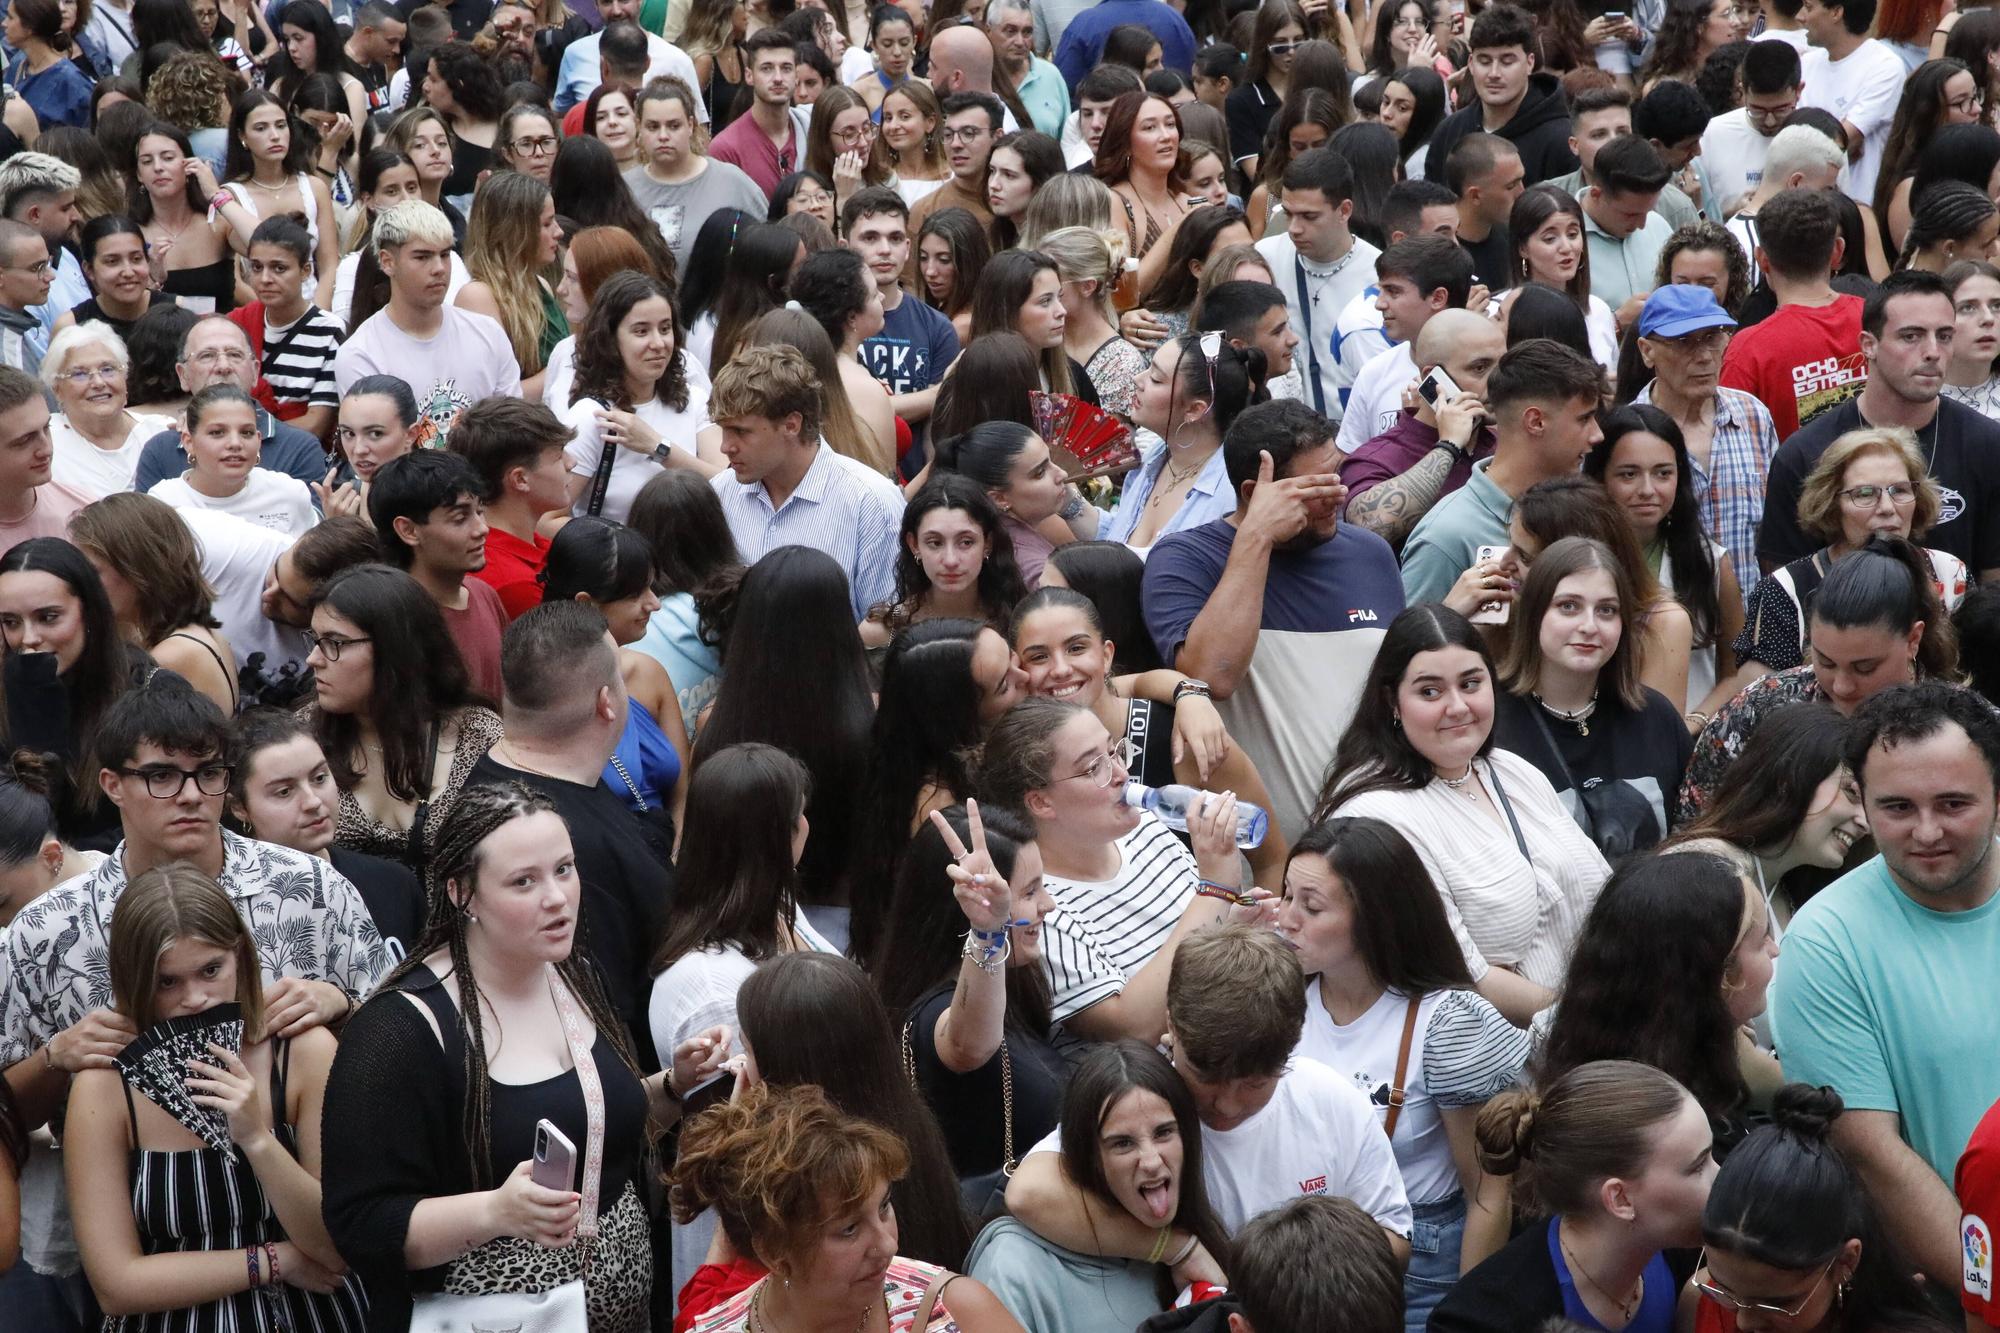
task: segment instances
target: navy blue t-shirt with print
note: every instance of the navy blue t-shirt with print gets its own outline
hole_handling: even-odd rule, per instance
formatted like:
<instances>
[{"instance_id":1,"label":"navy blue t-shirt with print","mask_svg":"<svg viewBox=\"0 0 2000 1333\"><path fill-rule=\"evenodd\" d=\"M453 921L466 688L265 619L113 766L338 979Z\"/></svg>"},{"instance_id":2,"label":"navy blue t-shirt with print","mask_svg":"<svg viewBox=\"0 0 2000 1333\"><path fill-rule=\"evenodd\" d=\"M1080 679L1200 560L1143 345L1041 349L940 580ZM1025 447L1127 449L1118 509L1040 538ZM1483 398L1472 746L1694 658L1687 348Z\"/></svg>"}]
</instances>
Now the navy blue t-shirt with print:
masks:
<instances>
[{"instance_id":1,"label":"navy blue t-shirt with print","mask_svg":"<svg viewBox=\"0 0 2000 1333\"><path fill-rule=\"evenodd\" d=\"M1229 731L1257 767L1277 807L1271 812L1288 839L1298 836L1310 814L1326 764L1357 706L1370 665L1389 624L1406 604L1396 559L1387 542L1368 530L1343 522L1331 540L1303 550L1275 550L1270 559L1257 644L1248 668L1230 698L1217 703ZM1149 552L1141 590L1146 625L1165 661L1172 665L1194 622L1221 580L1237 531L1231 521L1220 520L1163 537Z\"/></svg>"},{"instance_id":2,"label":"navy blue t-shirt with print","mask_svg":"<svg viewBox=\"0 0 2000 1333\"><path fill-rule=\"evenodd\" d=\"M885 310L883 331L861 343L859 352L863 365L892 395L919 392L939 382L960 351L960 343L949 317L906 292L895 310ZM913 447L903 465L910 474L922 466L923 423L912 423Z\"/></svg>"}]
</instances>

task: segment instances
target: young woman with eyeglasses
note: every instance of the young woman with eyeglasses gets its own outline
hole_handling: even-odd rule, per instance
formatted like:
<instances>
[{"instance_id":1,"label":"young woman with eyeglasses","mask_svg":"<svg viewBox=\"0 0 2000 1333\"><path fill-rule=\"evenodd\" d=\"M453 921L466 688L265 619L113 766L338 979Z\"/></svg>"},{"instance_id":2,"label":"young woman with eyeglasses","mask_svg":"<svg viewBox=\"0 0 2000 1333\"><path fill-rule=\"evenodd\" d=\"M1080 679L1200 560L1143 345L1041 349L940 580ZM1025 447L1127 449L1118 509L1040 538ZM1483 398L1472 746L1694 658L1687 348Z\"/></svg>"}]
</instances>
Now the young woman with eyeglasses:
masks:
<instances>
[{"instance_id":1,"label":"young woman with eyeglasses","mask_svg":"<svg viewBox=\"0 0 2000 1333\"><path fill-rule=\"evenodd\" d=\"M563 140L559 120L547 109L532 103L518 103L501 117L495 147L502 161L513 171L533 177L547 184L552 171L555 155Z\"/></svg>"},{"instance_id":2,"label":"young woman with eyeglasses","mask_svg":"<svg viewBox=\"0 0 2000 1333\"><path fill-rule=\"evenodd\" d=\"M1978 123L1985 105L1982 90L1973 73L1958 60L1928 60L1912 72L1900 98L1883 150L1881 169L1872 205L1890 254L1901 250L1910 224L1918 153L1940 129L1950 125Z\"/></svg>"},{"instance_id":3,"label":"young woman with eyeglasses","mask_svg":"<svg viewBox=\"0 0 2000 1333\"><path fill-rule=\"evenodd\" d=\"M889 149L871 115L873 110L859 91L838 86L826 89L814 102L807 137L805 167L834 182L836 214L854 192L868 186L895 186L897 178L889 159Z\"/></svg>"},{"instance_id":4,"label":"young woman with eyeglasses","mask_svg":"<svg viewBox=\"0 0 2000 1333\"><path fill-rule=\"evenodd\" d=\"M1133 754L1128 740L1114 739L1092 711L1075 704L1035 697L1016 704L989 729L976 785L985 802L1027 812L1043 855L1045 882L1062 915L1045 921L1054 1019L1076 1035L1101 1042L1127 1036L1153 1041L1165 1028L1166 981L1174 950L1187 935L1220 921L1247 897L1234 838L1237 806L1233 792L1208 797L1190 819L1193 856L1154 814L1125 806L1121 793Z\"/></svg>"},{"instance_id":5,"label":"young woman with eyeglasses","mask_svg":"<svg viewBox=\"0 0 2000 1333\"><path fill-rule=\"evenodd\" d=\"M1769 1124L1757 1128L1727 1158L1711 1184L1702 1219L1704 1249L1692 1282L1701 1299L1694 1313L1694 1333L1747 1333L1759 1329L1782 1329L1805 1333L1944 1333L1958 1326L1942 1320L1881 1224L1862 1182L1832 1140L1832 1127L1845 1108L1834 1090L1792 1083L1776 1095Z\"/></svg>"},{"instance_id":6,"label":"young woman with eyeglasses","mask_svg":"<svg viewBox=\"0 0 2000 1333\"><path fill-rule=\"evenodd\" d=\"M1742 665L1736 679L1740 687L1762 675L1794 668L1806 660L1808 618L1816 593L1834 564L1880 535L1917 544L1936 522L1942 500L1909 432L1887 428L1853 431L1835 441L1818 459L1800 492L1800 526L1828 542L1820 551L1772 571L1753 589L1744 628L1733 648ZM1955 611L1966 595L1969 575L1963 561L1947 552L1918 546L1946 612Z\"/></svg>"}]
</instances>

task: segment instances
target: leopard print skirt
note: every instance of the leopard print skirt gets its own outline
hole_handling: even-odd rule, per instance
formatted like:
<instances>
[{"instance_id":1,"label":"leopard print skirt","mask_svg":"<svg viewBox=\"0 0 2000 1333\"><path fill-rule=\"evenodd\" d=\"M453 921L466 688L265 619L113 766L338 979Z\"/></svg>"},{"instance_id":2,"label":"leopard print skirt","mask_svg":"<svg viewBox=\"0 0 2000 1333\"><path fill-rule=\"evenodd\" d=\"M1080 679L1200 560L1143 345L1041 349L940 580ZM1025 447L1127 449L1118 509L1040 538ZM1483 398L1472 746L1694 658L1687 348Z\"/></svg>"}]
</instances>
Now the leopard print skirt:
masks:
<instances>
[{"instance_id":1,"label":"leopard print skirt","mask_svg":"<svg viewBox=\"0 0 2000 1333\"><path fill-rule=\"evenodd\" d=\"M653 1267L648 1218L634 1184L629 1181L614 1207L601 1215L585 1286L590 1333L645 1333L649 1326ZM576 1246L551 1250L521 1238L501 1237L481 1246L451 1263L444 1289L448 1294L469 1296L499 1293L540 1293L582 1277L581 1250Z\"/></svg>"}]
</instances>

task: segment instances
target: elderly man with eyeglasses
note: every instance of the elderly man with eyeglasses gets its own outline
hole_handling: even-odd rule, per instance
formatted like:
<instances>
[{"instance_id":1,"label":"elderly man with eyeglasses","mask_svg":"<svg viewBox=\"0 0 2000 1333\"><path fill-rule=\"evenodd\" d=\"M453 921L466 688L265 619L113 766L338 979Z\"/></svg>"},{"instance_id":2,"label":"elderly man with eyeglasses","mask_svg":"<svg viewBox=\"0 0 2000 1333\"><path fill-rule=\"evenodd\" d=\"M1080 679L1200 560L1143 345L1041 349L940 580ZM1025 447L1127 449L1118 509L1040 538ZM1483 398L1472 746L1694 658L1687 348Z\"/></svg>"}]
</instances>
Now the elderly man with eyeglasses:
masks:
<instances>
[{"instance_id":1,"label":"elderly man with eyeglasses","mask_svg":"<svg viewBox=\"0 0 2000 1333\"><path fill-rule=\"evenodd\" d=\"M222 314L204 315L187 333L175 368L182 390L191 396L214 384L231 383L250 393L258 378L258 365L244 330ZM262 442L261 467L298 478L310 487L325 484L329 465L325 450L314 436L281 422L259 405L255 413ZM189 465L177 425L152 436L143 448L135 472L132 488L142 493L161 480L182 475Z\"/></svg>"}]
</instances>

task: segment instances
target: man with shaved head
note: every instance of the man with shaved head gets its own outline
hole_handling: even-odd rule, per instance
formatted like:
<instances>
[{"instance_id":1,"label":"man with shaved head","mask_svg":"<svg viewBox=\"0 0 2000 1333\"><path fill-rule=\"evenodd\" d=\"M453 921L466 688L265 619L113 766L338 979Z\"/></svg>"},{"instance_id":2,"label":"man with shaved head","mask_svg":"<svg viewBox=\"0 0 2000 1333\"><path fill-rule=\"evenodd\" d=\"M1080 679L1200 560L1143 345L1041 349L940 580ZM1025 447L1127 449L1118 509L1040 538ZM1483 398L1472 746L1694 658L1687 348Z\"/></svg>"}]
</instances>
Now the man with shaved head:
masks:
<instances>
[{"instance_id":1,"label":"man with shaved head","mask_svg":"<svg viewBox=\"0 0 2000 1333\"><path fill-rule=\"evenodd\" d=\"M993 82L995 58L992 42L981 28L970 24L944 28L932 37L929 59L929 81L941 100L954 93L974 93L997 96ZM1004 134L1021 128L1011 109L1004 109L1001 130Z\"/></svg>"},{"instance_id":2,"label":"man with shaved head","mask_svg":"<svg viewBox=\"0 0 2000 1333\"><path fill-rule=\"evenodd\" d=\"M1398 547L1426 512L1468 480L1474 462L1492 455L1496 442L1483 406L1487 377L1505 350L1505 336L1498 323L1465 309L1444 309L1429 318L1409 346L1416 373L1412 388L1440 368L1457 389L1439 394L1435 406L1420 392L1410 393L1388 429L1354 450L1340 470L1348 489L1347 517Z\"/></svg>"}]
</instances>

